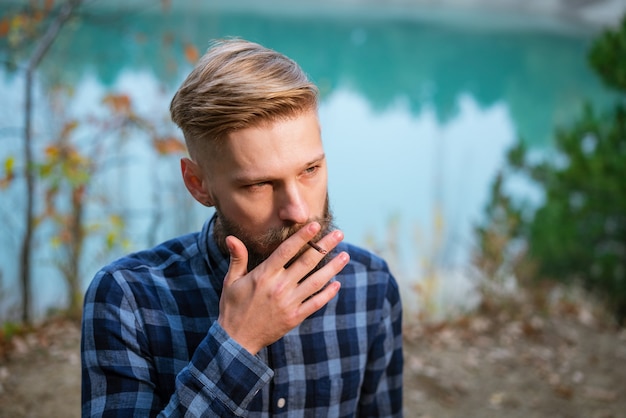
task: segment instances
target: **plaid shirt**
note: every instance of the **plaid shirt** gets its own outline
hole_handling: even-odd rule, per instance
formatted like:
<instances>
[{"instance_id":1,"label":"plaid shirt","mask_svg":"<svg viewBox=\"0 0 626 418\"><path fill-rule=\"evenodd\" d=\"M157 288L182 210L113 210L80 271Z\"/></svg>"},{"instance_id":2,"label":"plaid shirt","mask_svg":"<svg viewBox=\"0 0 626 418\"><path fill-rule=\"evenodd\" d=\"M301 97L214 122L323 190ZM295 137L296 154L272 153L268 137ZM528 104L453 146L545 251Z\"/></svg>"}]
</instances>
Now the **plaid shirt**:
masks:
<instances>
[{"instance_id":1,"label":"plaid shirt","mask_svg":"<svg viewBox=\"0 0 626 418\"><path fill-rule=\"evenodd\" d=\"M212 237L212 221L208 221L201 232L187 235L166 242L151 250L137 253L121 259L104 268L97 274L86 292L82 333L82 417L169 416L173 417L284 416L331 417L402 416L402 370L401 303L397 284L383 260L359 248L343 243L337 248L350 253L351 261L336 278L342 285L340 293L324 307L278 341L253 356L231 338L217 323L219 300L229 261L217 248Z\"/></svg>"}]
</instances>

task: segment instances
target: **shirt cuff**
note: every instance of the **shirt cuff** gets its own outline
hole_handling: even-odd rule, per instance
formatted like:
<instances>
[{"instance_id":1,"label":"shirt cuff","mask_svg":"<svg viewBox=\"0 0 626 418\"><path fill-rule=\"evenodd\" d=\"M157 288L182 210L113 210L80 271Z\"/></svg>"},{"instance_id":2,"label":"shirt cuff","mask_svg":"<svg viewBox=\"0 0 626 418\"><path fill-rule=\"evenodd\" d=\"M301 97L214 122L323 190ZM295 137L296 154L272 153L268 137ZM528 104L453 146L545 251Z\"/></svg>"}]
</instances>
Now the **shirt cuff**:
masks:
<instances>
[{"instance_id":1,"label":"shirt cuff","mask_svg":"<svg viewBox=\"0 0 626 418\"><path fill-rule=\"evenodd\" d=\"M259 358L254 356L229 336L216 320L209 330L208 334L197 349L190 365L190 373L203 387L209 397L220 401L236 414L244 413L249 403L263 386L267 384L272 378L275 373Z\"/></svg>"}]
</instances>

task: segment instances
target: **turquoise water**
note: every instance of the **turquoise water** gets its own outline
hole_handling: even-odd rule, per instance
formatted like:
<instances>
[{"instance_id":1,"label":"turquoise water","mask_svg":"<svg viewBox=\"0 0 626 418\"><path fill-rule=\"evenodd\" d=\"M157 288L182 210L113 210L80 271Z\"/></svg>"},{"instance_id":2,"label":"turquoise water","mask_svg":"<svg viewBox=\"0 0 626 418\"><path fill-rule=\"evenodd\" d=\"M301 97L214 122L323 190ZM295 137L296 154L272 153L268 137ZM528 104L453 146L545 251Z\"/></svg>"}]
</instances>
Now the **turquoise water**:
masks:
<instances>
[{"instance_id":1,"label":"turquoise water","mask_svg":"<svg viewBox=\"0 0 626 418\"><path fill-rule=\"evenodd\" d=\"M386 12L384 8L303 9L271 8L271 1L253 11L245 7L222 6L200 9L201 2L187 1L164 13L155 1L120 12L115 3L85 11L82 18L66 27L41 66L38 79L36 130L41 153L47 132L60 128L47 100L46 90L56 85L71 85L74 96L62 110L66 117L84 118L102 112L101 99L108 90L129 93L140 114L152 120L162 133L178 133L168 120L169 99L191 67L184 52L187 45L203 51L213 37L238 36L262 43L297 60L322 91L320 115L329 163L331 203L339 224L349 240L372 248L387 256L399 280L408 287L437 271L438 304L455 306L467 299L471 286L467 265L473 244L472 227L480 218L492 179L503 161L506 149L521 139L540 155L550 150L553 128L566 124L578 115L585 99L601 107L611 99L586 64L586 53L594 33L558 22L534 25L511 16L495 21L485 16L419 9L410 13ZM140 249L171 236L199 228L209 213L187 197L179 178L177 160L157 158L144 137L137 133L120 147L107 147L116 162L96 180L95 197L88 215L96 222L111 208L126 214L131 249ZM18 295L14 283L23 199L18 181L9 189L1 191L0 217L4 231L0 244L5 293ZM19 154L23 96L21 75L4 71L0 76L0 157ZM36 303L39 313L64 298L63 283L53 267L54 254L43 228L37 236ZM86 284L100 264L119 253L100 257L93 243L83 265ZM79 133L82 143L116 140L84 131ZM538 197L527 185L517 184L518 193Z\"/></svg>"}]
</instances>

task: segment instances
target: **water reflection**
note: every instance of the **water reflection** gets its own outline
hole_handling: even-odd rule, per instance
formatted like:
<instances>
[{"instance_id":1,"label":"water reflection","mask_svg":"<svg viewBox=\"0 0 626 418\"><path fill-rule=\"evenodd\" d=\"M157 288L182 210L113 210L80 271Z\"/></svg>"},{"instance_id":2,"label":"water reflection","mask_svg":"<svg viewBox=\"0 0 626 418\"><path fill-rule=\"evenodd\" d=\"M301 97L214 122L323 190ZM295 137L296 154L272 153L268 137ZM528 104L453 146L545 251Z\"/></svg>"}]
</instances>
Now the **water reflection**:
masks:
<instances>
[{"instance_id":1,"label":"water reflection","mask_svg":"<svg viewBox=\"0 0 626 418\"><path fill-rule=\"evenodd\" d=\"M487 197L488 185L503 160L504 151L515 141L515 128L505 105L499 104L482 110L471 96L462 96L459 100L457 114L444 123L439 121L434 110L425 107L419 115L412 115L408 102L399 100L383 112L376 112L364 98L354 92L339 90L329 97L320 110L331 173L331 196L339 224L343 227L349 239L360 242L366 237L375 237L365 242L379 248L384 248L403 284L407 286L427 274L425 266L431 263L446 271L446 275L467 263L472 241L472 225L479 220ZM441 290L449 297L460 297L466 286L459 287L459 282L443 281ZM392 225L397 228L397 241L391 252L387 240ZM342 113L343 118L331 117Z\"/></svg>"},{"instance_id":2,"label":"water reflection","mask_svg":"<svg viewBox=\"0 0 626 418\"><path fill-rule=\"evenodd\" d=\"M331 173L330 192L337 221L351 241L383 248L391 226L398 226L397 249L390 255L399 278L407 285L423 276L425 259L451 272L443 283L447 301L463 297L466 281L452 280L467 260L473 222L480 216L492 177L503 160L504 150L520 137L539 150L549 147L552 128L577 116L585 98L601 105L611 98L586 66L585 55L591 35L580 33L494 29L473 25L452 25L406 17L370 15L365 8L353 15L303 15L196 9L198 3L190 2L188 8L161 13L154 7L119 14L115 8L87 10L82 22L65 29L40 70L39 121L40 145L46 141L46 88L60 83L75 86L75 97L69 115L97 113L103 95L109 90L125 92L134 98L138 112L172 130L167 111L171 94L190 68L184 54L186 44L203 50L211 37L240 36L282 51L299 62L321 88L323 97L320 114ZM176 161L157 160L149 148L139 140L120 151L127 163L96 184L100 191L115 197L110 205L128 214L130 236L136 249L176 234L198 228L208 212L192 202L180 185ZM2 73L0 86L2 147L0 157L18 154L21 93L21 78ZM12 210L23 203L18 189L4 191L0 208L11 238L3 237L2 269L6 278L15 277L20 219ZM63 297L62 283L49 263L47 244L40 233L35 289L39 289L35 303L41 310ZM86 265L85 282L89 281L98 265L93 261ZM155 226L151 217L156 211L164 221ZM95 204L90 213L96 219L103 211Z\"/></svg>"},{"instance_id":3,"label":"water reflection","mask_svg":"<svg viewBox=\"0 0 626 418\"><path fill-rule=\"evenodd\" d=\"M501 101L507 102L520 135L533 144L547 143L553 124L566 122L579 109L582 98L601 101L607 96L585 64L585 56L591 34L573 34L550 31L536 31L493 29L470 26L457 27L428 21L370 16L364 10L356 17L272 15L270 7L265 14L193 10L198 5L191 1L189 9L158 13L151 9L110 15L87 16L81 25L67 31L54 47L54 58L47 60L44 71L48 81L76 82L84 72L92 72L107 85L113 84L121 72L129 69L149 71L169 87L175 86L189 69L184 56L183 44L193 44L203 51L212 37L240 36L262 43L287 54L298 61L328 95L341 86L357 90L379 111L394 104L398 97L407 98L412 114L419 114L423 106L432 106L439 120L446 121L458 111L458 97L463 94L471 95L481 107L489 107Z\"/></svg>"}]
</instances>

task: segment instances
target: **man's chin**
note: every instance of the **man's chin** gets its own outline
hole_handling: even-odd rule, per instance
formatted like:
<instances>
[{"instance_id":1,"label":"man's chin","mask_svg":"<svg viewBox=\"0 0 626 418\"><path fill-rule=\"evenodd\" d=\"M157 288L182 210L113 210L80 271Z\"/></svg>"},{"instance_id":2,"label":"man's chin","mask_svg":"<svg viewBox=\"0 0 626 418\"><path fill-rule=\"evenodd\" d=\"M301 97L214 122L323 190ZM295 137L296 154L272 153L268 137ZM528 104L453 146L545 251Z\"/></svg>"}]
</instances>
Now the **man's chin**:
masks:
<instances>
[{"instance_id":1,"label":"man's chin","mask_svg":"<svg viewBox=\"0 0 626 418\"><path fill-rule=\"evenodd\" d=\"M273 252L277 249L280 244L275 244L275 245L259 247L260 246L247 246L249 253L249 255L253 255L255 258L265 260L270 257Z\"/></svg>"},{"instance_id":2,"label":"man's chin","mask_svg":"<svg viewBox=\"0 0 626 418\"><path fill-rule=\"evenodd\" d=\"M251 271L263 262L270 256L272 252L258 252L253 250L249 250L248 253L248 271Z\"/></svg>"}]
</instances>

